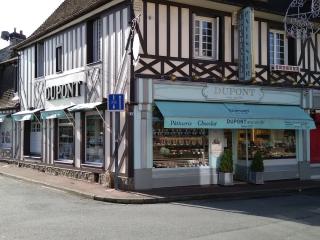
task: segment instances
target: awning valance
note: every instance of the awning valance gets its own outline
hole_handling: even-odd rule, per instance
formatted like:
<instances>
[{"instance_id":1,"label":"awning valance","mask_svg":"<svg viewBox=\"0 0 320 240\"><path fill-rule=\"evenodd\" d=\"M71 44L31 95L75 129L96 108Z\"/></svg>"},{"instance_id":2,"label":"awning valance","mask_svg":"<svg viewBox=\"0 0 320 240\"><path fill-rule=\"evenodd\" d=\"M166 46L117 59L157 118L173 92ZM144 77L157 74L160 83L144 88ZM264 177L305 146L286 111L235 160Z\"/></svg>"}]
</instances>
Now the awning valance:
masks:
<instances>
[{"instance_id":1,"label":"awning valance","mask_svg":"<svg viewBox=\"0 0 320 240\"><path fill-rule=\"evenodd\" d=\"M30 110L22 111L15 113L11 115L14 121L23 121L32 120L34 119L34 115L42 110L43 109L33 109L35 110Z\"/></svg>"},{"instance_id":2,"label":"awning valance","mask_svg":"<svg viewBox=\"0 0 320 240\"><path fill-rule=\"evenodd\" d=\"M46 120L58 118L62 119L66 119L67 118L65 110L72 106L61 106L59 107L49 108L44 111L41 112L41 119Z\"/></svg>"},{"instance_id":3,"label":"awning valance","mask_svg":"<svg viewBox=\"0 0 320 240\"><path fill-rule=\"evenodd\" d=\"M0 114L0 123L4 122L6 117L7 117L7 114Z\"/></svg>"},{"instance_id":4,"label":"awning valance","mask_svg":"<svg viewBox=\"0 0 320 240\"><path fill-rule=\"evenodd\" d=\"M314 122L309 115L304 112L300 107L294 106L263 105L245 104L204 103L187 102L156 101L156 105L157 105L164 118L164 128L195 128L218 129L292 129L311 129L315 128Z\"/></svg>"},{"instance_id":5,"label":"awning valance","mask_svg":"<svg viewBox=\"0 0 320 240\"><path fill-rule=\"evenodd\" d=\"M103 103L101 102L96 102L92 103L88 103L80 104L74 106L70 108L68 108L68 111L72 112L81 111L88 111L94 109Z\"/></svg>"}]
</instances>

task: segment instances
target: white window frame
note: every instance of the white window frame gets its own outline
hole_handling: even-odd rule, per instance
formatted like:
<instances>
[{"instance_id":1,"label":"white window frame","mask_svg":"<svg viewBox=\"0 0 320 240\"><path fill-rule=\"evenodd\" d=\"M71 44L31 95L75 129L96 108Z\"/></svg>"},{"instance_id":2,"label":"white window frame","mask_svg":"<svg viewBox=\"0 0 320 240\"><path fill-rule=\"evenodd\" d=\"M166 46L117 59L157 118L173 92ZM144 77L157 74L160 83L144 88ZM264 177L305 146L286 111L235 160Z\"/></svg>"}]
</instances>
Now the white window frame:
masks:
<instances>
[{"instance_id":1,"label":"white window frame","mask_svg":"<svg viewBox=\"0 0 320 240\"><path fill-rule=\"evenodd\" d=\"M288 65L288 40L284 31L271 29L270 28L268 36L269 40L269 53L270 57L269 62L271 65ZM284 37L284 62L283 64L277 63L271 63L272 57L274 61L276 58L276 45L275 43L276 39L274 36L273 49L273 56L271 56L271 46L270 37L270 33L273 33L275 37L275 34L282 34Z\"/></svg>"},{"instance_id":2,"label":"white window frame","mask_svg":"<svg viewBox=\"0 0 320 240\"><path fill-rule=\"evenodd\" d=\"M31 127L29 128L31 128L30 132L41 132L41 123L40 123L36 121L31 121Z\"/></svg>"},{"instance_id":3,"label":"white window frame","mask_svg":"<svg viewBox=\"0 0 320 240\"><path fill-rule=\"evenodd\" d=\"M213 18L206 17L200 16L194 14L193 17L193 40L192 38L193 44L193 57L198 59L217 60L219 59L219 17ZM202 36L201 25L200 23L199 52L199 56L196 55L195 46L195 37L196 21L200 21L200 22L204 21L213 23L212 24L212 50L211 48L212 53L212 57L204 56L202 54Z\"/></svg>"}]
</instances>

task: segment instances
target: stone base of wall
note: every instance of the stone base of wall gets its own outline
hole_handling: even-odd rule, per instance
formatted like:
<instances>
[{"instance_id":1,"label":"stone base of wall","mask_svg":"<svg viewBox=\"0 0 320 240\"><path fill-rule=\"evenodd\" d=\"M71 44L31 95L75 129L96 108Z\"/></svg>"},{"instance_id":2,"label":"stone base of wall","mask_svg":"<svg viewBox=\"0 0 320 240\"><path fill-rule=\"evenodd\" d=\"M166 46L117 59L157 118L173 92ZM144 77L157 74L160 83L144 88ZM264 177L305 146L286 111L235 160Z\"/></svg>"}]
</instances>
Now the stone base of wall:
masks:
<instances>
[{"instance_id":1,"label":"stone base of wall","mask_svg":"<svg viewBox=\"0 0 320 240\"><path fill-rule=\"evenodd\" d=\"M109 188L114 188L114 173L109 171L106 172L100 175L100 181L99 183L104 185ZM134 183L133 178L123 177L125 176L120 176L119 178L118 176L119 182L119 188L123 190L134 190Z\"/></svg>"},{"instance_id":2,"label":"stone base of wall","mask_svg":"<svg viewBox=\"0 0 320 240\"><path fill-rule=\"evenodd\" d=\"M4 159L11 159L12 157L12 150L10 149L0 149L0 157Z\"/></svg>"},{"instance_id":3,"label":"stone base of wall","mask_svg":"<svg viewBox=\"0 0 320 240\"><path fill-rule=\"evenodd\" d=\"M45 165L40 163L30 162L19 161L8 159L0 159L0 162L5 162L9 164L14 164L18 167L22 167L40 171L47 174L58 176L63 176L75 179L93 183L98 183L109 188L114 188L114 173L109 171L102 173L97 173L76 169L72 169L52 166L50 165ZM120 176L119 179L119 188L123 190L133 190L134 188L133 180L134 179Z\"/></svg>"}]
</instances>

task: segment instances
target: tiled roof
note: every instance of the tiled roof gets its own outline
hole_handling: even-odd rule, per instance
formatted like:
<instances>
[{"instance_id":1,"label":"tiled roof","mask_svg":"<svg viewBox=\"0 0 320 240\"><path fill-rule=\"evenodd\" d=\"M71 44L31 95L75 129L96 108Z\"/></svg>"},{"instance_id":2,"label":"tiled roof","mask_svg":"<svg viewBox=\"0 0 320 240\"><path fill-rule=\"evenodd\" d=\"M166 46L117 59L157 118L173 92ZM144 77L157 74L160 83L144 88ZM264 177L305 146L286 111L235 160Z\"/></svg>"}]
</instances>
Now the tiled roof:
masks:
<instances>
[{"instance_id":1,"label":"tiled roof","mask_svg":"<svg viewBox=\"0 0 320 240\"><path fill-rule=\"evenodd\" d=\"M19 104L15 101L12 101L12 99L14 96L14 90L12 89L8 89L10 90L5 91L3 95L1 96L0 101L0 110L16 108L18 105Z\"/></svg>"},{"instance_id":2,"label":"tiled roof","mask_svg":"<svg viewBox=\"0 0 320 240\"><path fill-rule=\"evenodd\" d=\"M42 36L75 19L101 6L106 3L110 2L110 0L65 0L45 21L36 31L21 44L17 45L20 47Z\"/></svg>"},{"instance_id":3,"label":"tiled roof","mask_svg":"<svg viewBox=\"0 0 320 240\"><path fill-rule=\"evenodd\" d=\"M65 0L47 19L32 35L23 42L16 47L20 48L27 44L69 22L107 3L112 0ZM264 11L271 12L279 14L284 15L288 6L292 0L210 0L216 2L221 2L234 5L241 6L252 6L259 10Z\"/></svg>"},{"instance_id":4,"label":"tiled roof","mask_svg":"<svg viewBox=\"0 0 320 240\"><path fill-rule=\"evenodd\" d=\"M14 57L14 53L12 49L12 46L9 46L0 50L0 63L8 60Z\"/></svg>"},{"instance_id":5,"label":"tiled roof","mask_svg":"<svg viewBox=\"0 0 320 240\"><path fill-rule=\"evenodd\" d=\"M266 1L260 0L213 0L211 1L221 2L234 5L241 6L251 6L258 10L274 13L282 15L285 15L287 9L292 1L293 0L264 0Z\"/></svg>"}]
</instances>

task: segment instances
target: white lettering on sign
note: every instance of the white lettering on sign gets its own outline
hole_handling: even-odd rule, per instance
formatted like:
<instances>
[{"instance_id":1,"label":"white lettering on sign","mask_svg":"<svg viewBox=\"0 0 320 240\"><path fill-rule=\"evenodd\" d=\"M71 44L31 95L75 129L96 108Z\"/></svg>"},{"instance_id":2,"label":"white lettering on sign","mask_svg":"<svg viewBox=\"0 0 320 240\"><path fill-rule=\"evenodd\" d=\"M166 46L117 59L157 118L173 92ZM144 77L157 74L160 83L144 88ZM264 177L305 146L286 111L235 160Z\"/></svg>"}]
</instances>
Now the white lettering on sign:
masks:
<instances>
[{"instance_id":1,"label":"white lettering on sign","mask_svg":"<svg viewBox=\"0 0 320 240\"><path fill-rule=\"evenodd\" d=\"M238 101L242 100L244 101L259 102L263 96L263 92L262 92L261 88L246 87L216 86L208 86L204 88L203 87L202 94L207 100L221 100Z\"/></svg>"}]
</instances>

